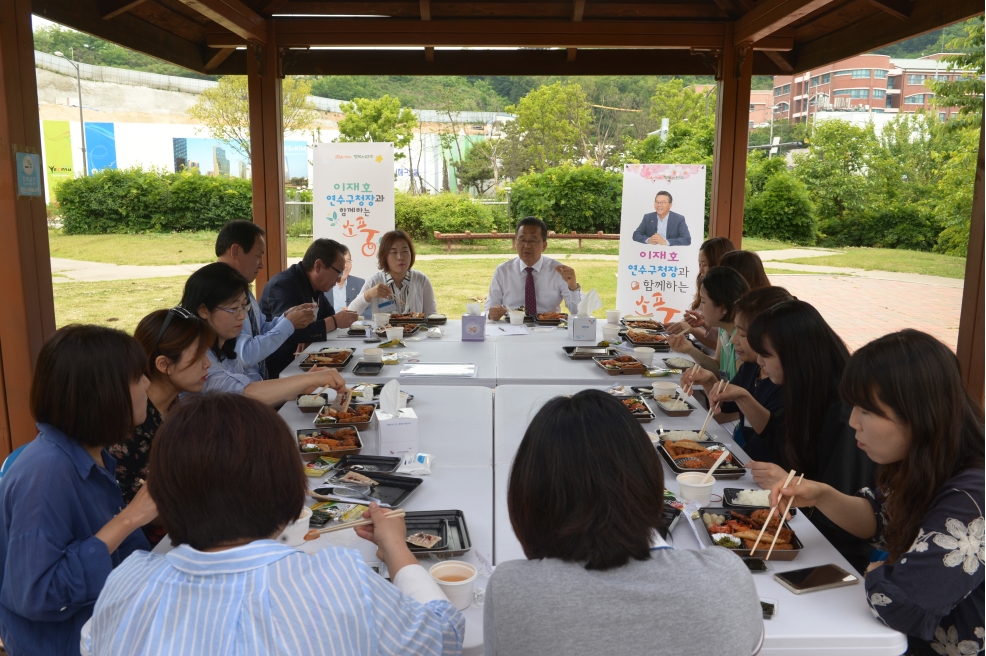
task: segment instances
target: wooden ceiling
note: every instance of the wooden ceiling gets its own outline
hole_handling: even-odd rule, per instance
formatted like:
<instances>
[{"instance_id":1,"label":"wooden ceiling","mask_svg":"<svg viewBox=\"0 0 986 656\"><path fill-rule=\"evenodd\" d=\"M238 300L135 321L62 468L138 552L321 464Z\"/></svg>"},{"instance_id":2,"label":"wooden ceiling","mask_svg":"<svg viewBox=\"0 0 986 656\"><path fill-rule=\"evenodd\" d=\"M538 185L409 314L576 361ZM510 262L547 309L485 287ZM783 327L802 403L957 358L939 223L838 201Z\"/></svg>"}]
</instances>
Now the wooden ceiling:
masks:
<instances>
[{"instance_id":1,"label":"wooden ceiling","mask_svg":"<svg viewBox=\"0 0 986 656\"><path fill-rule=\"evenodd\" d=\"M546 0L535 1L403 0L376 2L318 0L32 0L33 14L198 72L218 74L245 74L247 58L273 43L281 50L283 74L489 75L718 74L721 49L732 47L754 57L754 75L773 75L800 72L927 32L983 12L982 0Z\"/></svg>"}]
</instances>

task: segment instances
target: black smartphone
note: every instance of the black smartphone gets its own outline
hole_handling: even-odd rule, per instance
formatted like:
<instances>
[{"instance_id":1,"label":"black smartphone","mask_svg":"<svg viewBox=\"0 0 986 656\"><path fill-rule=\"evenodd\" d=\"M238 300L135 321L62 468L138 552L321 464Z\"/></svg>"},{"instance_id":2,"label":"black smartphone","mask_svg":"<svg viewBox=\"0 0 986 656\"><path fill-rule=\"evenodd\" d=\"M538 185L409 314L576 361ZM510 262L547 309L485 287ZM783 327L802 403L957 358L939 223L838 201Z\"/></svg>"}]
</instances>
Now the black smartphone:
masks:
<instances>
[{"instance_id":1,"label":"black smartphone","mask_svg":"<svg viewBox=\"0 0 986 656\"><path fill-rule=\"evenodd\" d=\"M860 578L833 564L819 566L796 570L775 574L774 578L783 586L795 594L799 594L856 584Z\"/></svg>"},{"instance_id":2,"label":"black smartphone","mask_svg":"<svg viewBox=\"0 0 986 656\"><path fill-rule=\"evenodd\" d=\"M742 557L743 562L748 568L750 572L755 574L760 573L765 573L769 570L766 563L762 558L749 557Z\"/></svg>"},{"instance_id":3,"label":"black smartphone","mask_svg":"<svg viewBox=\"0 0 986 656\"><path fill-rule=\"evenodd\" d=\"M358 362L353 368L352 373L355 375L377 375L381 373L384 365L378 362Z\"/></svg>"}]
</instances>

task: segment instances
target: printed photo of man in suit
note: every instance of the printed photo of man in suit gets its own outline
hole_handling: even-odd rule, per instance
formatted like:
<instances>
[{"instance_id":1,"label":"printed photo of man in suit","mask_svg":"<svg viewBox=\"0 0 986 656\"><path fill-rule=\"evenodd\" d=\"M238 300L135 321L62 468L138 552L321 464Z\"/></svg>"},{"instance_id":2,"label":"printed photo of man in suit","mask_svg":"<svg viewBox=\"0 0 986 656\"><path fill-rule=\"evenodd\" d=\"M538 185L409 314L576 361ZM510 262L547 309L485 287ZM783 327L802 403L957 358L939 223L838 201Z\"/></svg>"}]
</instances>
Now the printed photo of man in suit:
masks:
<instances>
[{"instance_id":1,"label":"printed photo of man in suit","mask_svg":"<svg viewBox=\"0 0 986 656\"><path fill-rule=\"evenodd\" d=\"M344 273L330 291L323 293L335 310L348 309L349 304L353 301L362 289L365 281L361 278L349 275L352 269L352 260L350 251L343 245L342 247L345 259ZM370 319L370 308L363 312L363 318Z\"/></svg>"},{"instance_id":2,"label":"printed photo of man in suit","mask_svg":"<svg viewBox=\"0 0 986 656\"><path fill-rule=\"evenodd\" d=\"M680 214L671 211L672 203L672 195L666 191L659 191L655 197L654 206L655 212L645 214L640 225L633 233L633 240L640 243L646 243L655 245L686 246L691 244L691 237L686 224L685 218Z\"/></svg>"}]
</instances>

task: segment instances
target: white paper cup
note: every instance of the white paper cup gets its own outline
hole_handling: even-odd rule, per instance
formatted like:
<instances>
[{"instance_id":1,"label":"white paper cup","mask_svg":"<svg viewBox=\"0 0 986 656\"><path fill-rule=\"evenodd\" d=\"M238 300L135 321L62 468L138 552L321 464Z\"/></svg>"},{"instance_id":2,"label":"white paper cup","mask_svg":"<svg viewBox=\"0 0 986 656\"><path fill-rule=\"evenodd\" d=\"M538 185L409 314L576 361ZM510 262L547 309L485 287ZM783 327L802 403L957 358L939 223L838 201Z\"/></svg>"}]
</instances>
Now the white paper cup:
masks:
<instances>
[{"instance_id":1,"label":"white paper cup","mask_svg":"<svg viewBox=\"0 0 986 656\"><path fill-rule=\"evenodd\" d=\"M445 561L432 566L429 570L430 574L454 606L459 610L463 610L469 607L473 600L473 593L474 581L477 577L477 569L470 564L462 561ZM449 578L461 579L453 581L445 580Z\"/></svg>"},{"instance_id":2,"label":"white paper cup","mask_svg":"<svg viewBox=\"0 0 986 656\"><path fill-rule=\"evenodd\" d=\"M659 396L669 395L673 397L677 389L677 383L665 382L656 382L652 384L652 392L655 398Z\"/></svg>"},{"instance_id":3,"label":"white paper cup","mask_svg":"<svg viewBox=\"0 0 986 656\"><path fill-rule=\"evenodd\" d=\"M708 506L711 502L711 497L715 480L714 475L709 482L705 484L700 484L700 481L707 475L703 472L692 472L679 474L676 479L679 484L680 496L683 501L690 501L695 500L704 506Z\"/></svg>"},{"instance_id":4,"label":"white paper cup","mask_svg":"<svg viewBox=\"0 0 986 656\"><path fill-rule=\"evenodd\" d=\"M519 312L511 312L509 315L509 320L511 325L523 325L524 319L524 314Z\"/></svg>"},{"instance_id":5,"label":"white paper cup","mask_svg":"<svg viewBox=\"0 0 986 656\"><path fill-rule=\"evenodd\" d=\"M365 348L363 351L363 358L365 362L373 362L377 363L382 362L383 349L379 348Z\"/></svg>"},{"instance_id":6,"label":"white paper cup","mask_svg":"<svg viewBox=\"0 0 986 656\"><path fill-rule=\"evenodd\" d=\"M620 342L619 332L620 330L618 325L604 324L602 327L603 340L613 343L617 343Z\"/></svg>"},{"instance_id":7,"label":"white paper cup","mask_svg":"<svg viewBox=\"0 0 986 656\"><path fill-rule=\"evenodd\" d=\"M621 314L619 310L606 310L606 319L609 324L619 325Z\"/></svg>"},{"instance_id":8,"label":"white paper cup","mask_svg":"<svg viewBox=\"0 0 986 656\"><path fill-rule=\"evenodd\" d=\"M634 350L634 355L645 367L649 367L652 365L655 349L647 347L636 347Z\"/></svg>"},{"instance_id":9,"label":"white paper cup","mask_svg":"<svg viewBox=\"0 0 986 656\"><path fill-rule=\"evenodd\" d=\"M282 543L292 546L301 546L304 542L304 538L309 530L309 521L312 515L312 510L308 507L304 507L299 518L287 526L283 532L278 536L277 540Z\"/></svg>"},{"instance_id":10,"label":"white paper cup","mask_svg":"<svg viewBox=\"0 0 986 656\"><path fill-rule=\"evenodd\" d=\"M402 338L404 334L403 327L398 327L394 328L389 328L385 330L388 341L397 340Z\"/></svg>"},{"instance_id":11,"label":"white paper cup","mask_svg":"<svg viewBox=\"0 0 986 656\"><path fill-rule=\"evenodd\" d=\"M374 313L372 316L374 322L380 327L386 326L389 322L391 314L389 313Z\"/></svg>"}]
</instances>

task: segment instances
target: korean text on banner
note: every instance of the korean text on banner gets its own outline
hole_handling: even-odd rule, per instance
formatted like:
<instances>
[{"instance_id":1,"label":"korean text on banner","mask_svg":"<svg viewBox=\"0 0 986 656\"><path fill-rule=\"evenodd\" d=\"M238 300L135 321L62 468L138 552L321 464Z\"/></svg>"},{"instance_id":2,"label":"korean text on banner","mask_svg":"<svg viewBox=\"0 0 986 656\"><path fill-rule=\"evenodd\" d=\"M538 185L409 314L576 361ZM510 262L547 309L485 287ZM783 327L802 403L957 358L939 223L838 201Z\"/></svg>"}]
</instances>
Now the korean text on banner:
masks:
<instances>
[{"instance_id":1,"label":"korean text on banner","mask_svg":"<svg viewBox=\"0 0 986 656\"><path fill-rule=\"evenodd\" d=\"M624 166L619 267L617 281L617 307L622 313L650 316L661 322L682 321L684 311L690 308L695 295L695 278L698 272L698 255L704 232L705 185L706 169L704 165L633 164Z\"/></svg>"},{"instance_id":2,"label":"korean text on banner","mask_svg":"<svg viewBox=\"0 0 986 656\"><path fill-rule=\"evenodd\" d=\"M395 229L394 186L394 152L392 143L369 142L365 143L322 143L314 145L313 182L314 237L333 239L346 245L350 250L353 264L352 275L366 279L378 270L376 257L381 235Z\"/></svg>"}]
</instances>

